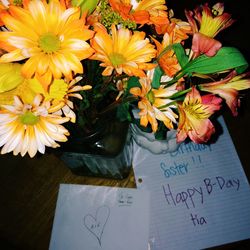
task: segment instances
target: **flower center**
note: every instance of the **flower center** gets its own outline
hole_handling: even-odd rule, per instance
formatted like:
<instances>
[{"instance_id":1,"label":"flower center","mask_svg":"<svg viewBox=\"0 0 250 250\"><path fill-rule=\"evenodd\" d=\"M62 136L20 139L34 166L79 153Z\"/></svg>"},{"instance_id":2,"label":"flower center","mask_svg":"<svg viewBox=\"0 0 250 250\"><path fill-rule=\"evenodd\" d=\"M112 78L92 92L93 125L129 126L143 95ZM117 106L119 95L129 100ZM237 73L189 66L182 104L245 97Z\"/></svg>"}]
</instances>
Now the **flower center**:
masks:
<instances>
[{"instance_id":1,"label":"flower center","mask_svg":"<svg viewBox=\"0 0 250 250\"><path fill-rule=\"evenodd\" d=\"M47 33L43 35L42 35L39 40L38 43L41 49L46 53L52 53L58 51L60 47L60 42L59 37L51 33Z\"/></svg>"},{"instance_id":2,"label":"flower center","mask_svg":"<svg viewBox=\"0 0 250 250\"><path fill-rule=\"evenodd\" d=\"M13 4L17 6L21 6L22 4L22 0L14 0L13 3Z\"/></svg>"},{"instance_id":3,"label":"flower center","mask_svg":"<svg viewBox=\"0 0 250 250\"><path fill-rule=\"evenodd\" d=\"M21 123L28 125L33 125L37 123L39 119L39 117L35 116L32 112L28 111L26 113L20 116L20 119Z\"/></svg>"},{"instance_id":4,"label":"flower center","mask_svg":"<svg viewBox=\"0 0 250 250\"><path fill-rule=\"evenodd\" d=\"M202 105L203 104L198 104L194 105L190 105L185 107L185 109L188 114L196 119L200 120L209 118L210 115L208 111L207 113L205 109Z\"/></svg>"},{"instance_id":5,"label":"flower center","mask_svg":"<svg viewBox=\"0 0 250 250\"><path fill-rule=\"evenodd\" d=\"M121 54L117 53L113 53L111 54L110 55L110 60L114 66L118 66L126 62L126 58Z\"/></svg>"}]
</instances>

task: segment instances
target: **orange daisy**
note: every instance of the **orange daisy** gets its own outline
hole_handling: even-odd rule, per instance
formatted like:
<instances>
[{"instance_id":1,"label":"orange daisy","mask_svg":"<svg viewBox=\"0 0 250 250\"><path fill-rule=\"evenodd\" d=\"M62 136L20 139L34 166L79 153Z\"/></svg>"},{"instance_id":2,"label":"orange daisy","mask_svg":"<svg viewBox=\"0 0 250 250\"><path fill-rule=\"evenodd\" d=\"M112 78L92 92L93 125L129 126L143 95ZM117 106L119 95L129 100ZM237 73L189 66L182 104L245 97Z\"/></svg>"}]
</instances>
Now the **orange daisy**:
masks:
<instances>
[{"instance_id":1,"label":"orange daisy","mask_svg":"<svg viewBox=\"0 0 250 250\"><path fill-rule=\"evenodd\" d=\"M8 62L19 61L27 59L22 67L22 74L27 78L31 78L35 76L42 81L46 90L53 78L60 78L64 76L69 80L73 78L72 73L83 73L82 60L89 57L93 52L93 50L86 41L93 36L93 31L88 30L83 19L80 19L80 12L79 8L69 8L67 9L56 0L48 2L44 1L31 1L23 8L11 5L8 10L1 14L1 18L7 30L0 32L0 47L8 52L0 57L0 62L4 63Z\"/></svg>"},{"instance_id":2,"label":"orange daisy","mask_svg":"<svg viewBox=\"0 0 250 250\"><path fill-rule=\"evenodd\" d=\"M129 19L137 23L142 25L147 24L152 24L158 26L165 25L169 22L168 17L168 15L166 11L167 7L165 3L165 0L143 0L139 1L125 0L109 0L109 2L114 11L118 12L122 17L124 20Z\"/></svg>"},{"instance_id":3,"label":"orange daisy","mask_svg":"<svg viewBox=\"0 0 250 250\"><path fill-rule=\"evenodd\" d=\"M153 46L145 36L145 32L139 32L137 31L132 34L130 30L122 28L117 30L113 24L112 27L112 35L109 35L104 28L98 28L97 33L91 41L91 46L95 49L96 53L92 56L90 58L94 60L98 60L102 62L99 66L106 67L102 74L105 76L111 75L114 69L118 75L123 73L123 72L130 76L135 76L144 77L145 75L144 70L153 69L156 65L152 63L148 63L156 56L156 51Z\"/></svg>"},{"instance_id":4,"label":"orange daisy","mask_svg":"<svg viewBox=\"0 0 250 250\"><path fill-rule=\"evenodd\" d=\"M174 101L168 98L176 92L175 87L175 84L165 89L162 85L159 89L153 89L151 85L151 78L141 78L139 81L141 85L141 88L137 87L130 88L130 93L139 98L138 107L140 110L139 114L140 118L140 125L146 127L149 122L152 128L153 132L156 132L158 128L158 121L162 121L168 129L173 129L173 123L177 123L176 119L178 116L174 113L172 109L177 107L173 104L170 104Z\"/></svg>"}]
</instances>

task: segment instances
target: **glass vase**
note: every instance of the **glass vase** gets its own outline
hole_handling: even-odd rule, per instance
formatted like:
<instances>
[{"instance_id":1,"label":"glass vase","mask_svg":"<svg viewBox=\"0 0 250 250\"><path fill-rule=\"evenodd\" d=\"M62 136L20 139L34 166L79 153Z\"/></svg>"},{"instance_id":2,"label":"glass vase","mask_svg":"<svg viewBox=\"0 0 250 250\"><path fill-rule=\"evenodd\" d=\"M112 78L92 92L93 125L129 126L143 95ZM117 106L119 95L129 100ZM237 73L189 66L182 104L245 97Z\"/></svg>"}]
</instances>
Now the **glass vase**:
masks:
<instances>
[{"instance_id":1,"label":"glass vase","mask_svg":"<svg viewBox=\"0 0 250 250\"><path fill-rule=\"evenodd\" d=\"M132 165L133 148L131 135L128 123L119 121L115 119L99 121L101 125L96 129L87 135L84 135L75 129L70 130L71 135L68 142L63 145L60 156L61 160L66 164L73 173L77 175L102 177L118 179L122 179L128 176Z\"/></svg>"}]
</instances>

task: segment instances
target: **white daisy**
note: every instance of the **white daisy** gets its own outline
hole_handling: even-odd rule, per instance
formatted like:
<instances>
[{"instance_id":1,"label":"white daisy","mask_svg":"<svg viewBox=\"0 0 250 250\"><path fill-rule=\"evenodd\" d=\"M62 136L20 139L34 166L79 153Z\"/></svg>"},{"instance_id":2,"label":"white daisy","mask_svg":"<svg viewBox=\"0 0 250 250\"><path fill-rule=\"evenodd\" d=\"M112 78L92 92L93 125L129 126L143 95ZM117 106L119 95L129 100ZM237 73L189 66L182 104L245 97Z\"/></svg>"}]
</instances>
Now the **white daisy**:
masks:
<instances>
[{"instance_id":1,"label":"white daisy","mask_svg":"<svg viewBox=\"0 0 250 250\"><path fill-rule=\"evenodd\" d=\"M20 153L23 157L27 152L30 157L34 157L37 151L44 154L46 146L54 148L61 146L55 141L62 142L67 141L67 137L69 134L68 130L64 128L61 124L67 122L69 118L51 114L50 107L50 102L42 102L42 96L37 94L32 104L24 104L19 97L15 96L13 105L2 105L0 112L0 147L2 147L1 154L10 153L12 150L14 155L18 155Z\"/></svg>"}]
</instances>

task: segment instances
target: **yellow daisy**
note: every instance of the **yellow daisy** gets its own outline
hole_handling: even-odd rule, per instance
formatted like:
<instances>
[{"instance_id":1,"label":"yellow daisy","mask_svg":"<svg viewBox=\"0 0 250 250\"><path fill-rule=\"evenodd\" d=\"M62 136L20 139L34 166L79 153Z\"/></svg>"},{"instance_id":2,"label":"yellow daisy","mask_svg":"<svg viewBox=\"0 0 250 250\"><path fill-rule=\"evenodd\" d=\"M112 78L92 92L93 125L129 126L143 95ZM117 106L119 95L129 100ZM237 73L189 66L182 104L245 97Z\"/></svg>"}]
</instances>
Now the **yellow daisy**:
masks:
<instances>
[{"instance_id":1,"label":"yellow daisy","mask_svg":"<svg viewBox=\"0 0 250 250\"><path fill-rule=\"evenodd\" d=\"M45 1L34 0L29 2L25 8L23 8L11 5L7 11L1 13L1 19L8 30L0 31L0 47L8 52L0 57L0 62L9 62L27 59L22 68L22 74L27 78L31 78L35 75L43 81L45 90L53 78L59 78L65 76L68 80L72 80L72 73L83 73L81 61L93 54L93 50L86 41L93 36L93 31L88 30L83 19L80 18L80 9L72 7L67 9L56 0L51 1L48 3Z\"/></svg>"},{"instance_id":2,"label":"yellow daisy","mask_svg":"<svg viewBox=\"0 0 250 250\"><path fill-rule=\"evenodd\" d=\"M42 96L37 94L32 104L24 104L19 97L15 96L13 105L2 105L0 112L0 147L2 147L1 154L10 153L12 150L14 155L18 155L20 153L23 157L27 152L30 157L34 157L37 152L44 153L45 151L45 146L56 148L60 146L56 141L61 142L67 141L67 137L69 134L68 130L64 128L61 124L68 121L70 119L66 117L63 118L50 112L50 102L42 102Z\"/></svg>"},{"instance_id":3,"label":"yellow daisy","mask_svg":"<svg viewBox=\"0 0 250 250\"><path fill-rule=\"evenodd\" d=\"M44 91L44 90L39 80L35 78L27 80L30 89L33 93L38 94L42 94L46 101L50 101L51 103L50 111L59 115L63 114L70 119L71 122L75 123L76 119L76 116L73 110L75 106L71 100L72 97L82 100L82 96L78 92L92 89L91 85L85 85L83 86L75 84L82 80L82 77L79 76L74 79L68 83L62 79L56 79L52 82L48 91Z\"/></svg>"},{"instance_id":4,"label":"yellow daisy","mask_svg":"<svg viewBox=\"0 0 250 250\"><path fill-rule=\"evenodd\" d=\"M65 81L61 80L56 80L56 82L51 86L48 98L53 98L52 106L50 110L55 112L59 115L63 114L67 117L71 119L69 120L74 123L76 122L76 116L74 111L74 103L69 99L73 97L82 100L82 95L77 92L88 90L90 90L92 87L89 85L80 86L82 85L77 85L75 84L82 80L82 77L79 76L74 79L68 84ZM64 87L65 88L63 91L59 91ZM61 92L61 96L57 94Z\"/></svg>"},{"instance_id":5,"label":"yellow daisy","mask_svg":"<svg viewBox=\"0 0 250 250\"><path fill-rule=\"evenodd\" d=\"M24 81L24 79L21 74L21 65L16 63L7 63L3 64L0 64L0 93L4 93L5 92L10 91L15 88Z\"/></svg>"},{"instance_id":6,"label":"yellow daisy","mask_svg":"<svg viewBox=\"0 0 250 250\"><path fill-rule=\"evenodd\" d=\"M130 76L146 77L144 70L155 68L155 64L149 63L156 55L156 51L147 38L145 39L145 32L134 32L134 35L127 29L122 28L117 30L113 24L112 29L112 35L109 35L105 29L99 28L95 36L91 41L92 48L94 48L96 52L90 59L98 60L102 62L99 66L106 67L102 74L105 76L111 75L114 70L119 74L125 73Z\"/></svg>"},{"instance_id":7,"label":"yellow daisy","mask_svg":"<svg viewBox=\"0 0 250 250\"><path fill-rule=\"evenodd\" d=\"M4 104L11 105L13 102L13 97L15 96L19 96L22 100L23 102L27 103L32 102L36 94L37 93L32 90L32 86L30 80L26 79L22 76L21 71L22 65L17 63L2 63L4 64L0 64L0 105L6 105Z\"/></svg>"}]
</instances>

